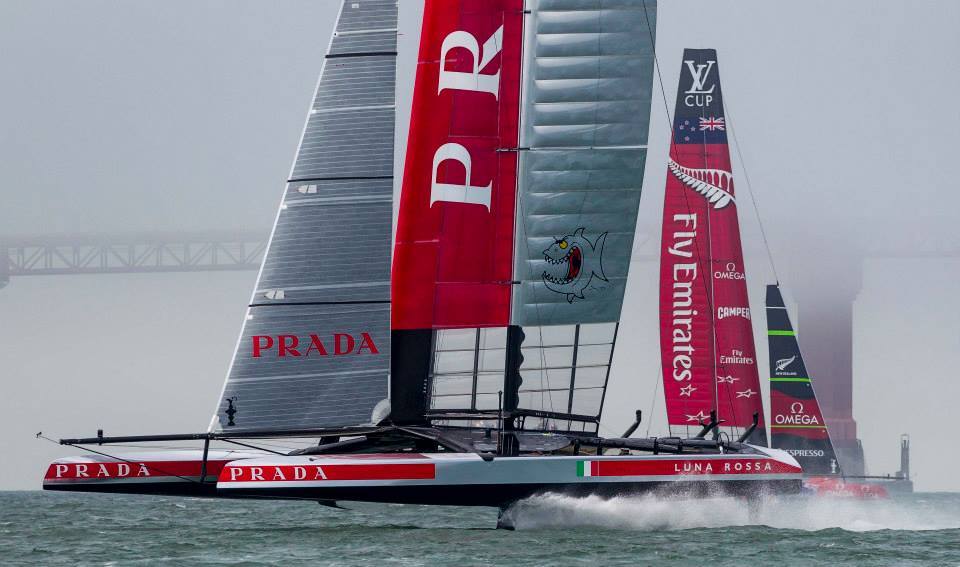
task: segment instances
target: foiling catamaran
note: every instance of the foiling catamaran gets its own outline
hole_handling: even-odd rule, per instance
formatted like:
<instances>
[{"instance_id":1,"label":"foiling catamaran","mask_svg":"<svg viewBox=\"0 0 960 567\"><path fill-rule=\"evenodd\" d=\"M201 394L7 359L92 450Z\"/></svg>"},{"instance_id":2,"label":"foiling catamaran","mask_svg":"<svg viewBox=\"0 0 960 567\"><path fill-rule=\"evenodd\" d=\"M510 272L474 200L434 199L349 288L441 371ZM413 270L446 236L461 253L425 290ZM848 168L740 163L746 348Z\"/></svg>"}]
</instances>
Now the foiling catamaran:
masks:
<instances>
[{"instance_id":1,"label":"foiling catamaran","mask_svg":"<svg viewBox=\"0 0 960 567\"><path fill-rule=\"evenodd\" d=\"M763 447L762 404L742 390L759 390L743 284L738 232L735 251L721 251L723 239L715 238L713 260L683 243L697 231L735 231L736 219L715 55L711 50L686 50L668 175L669 235L665 224L664 251L679 253L662 278L687 277L697 269L729 275L712 277L710 298L697 294L692 312L673 280L662 332L670 421L692 427L686 436L632 438L636 424L619 438L602 438L599 428L631 256L646 154L654 65L655 1L485 0L426 0L397 226L392 258L397 1L344 0L220 402L207 433L65 439L61 443L85 448L89 454L52 462L44 479L44 489L105 492L497 506L543 492L612 495L656 490L747 495L800 491L802 470L788 453ZM108 451L110 443L195 441L198 449L121 454ZM278 439L306 441L300 448L277 450ZM717 363L734 382L714 379ZM704 330L704 314L717 329Z\"/></svg>"},{"instance_id":2,"label":"foiling catamaran","mask_svg":"<svg viewBox=\"0 0 960 567\"><path fill-rule=\"evenodd\" d=\"M804 485L810 492L820 495L866 498L885 498L888 494L885 484L862 477L851 477L844 475L836 454L826 421L821 411L810 374L804 362L796 332L791 322L779 285L768 285L766 291L766 313L770 372L771 446L789 452L801 465L805 475Z\"/></svg>"}]
</instances>

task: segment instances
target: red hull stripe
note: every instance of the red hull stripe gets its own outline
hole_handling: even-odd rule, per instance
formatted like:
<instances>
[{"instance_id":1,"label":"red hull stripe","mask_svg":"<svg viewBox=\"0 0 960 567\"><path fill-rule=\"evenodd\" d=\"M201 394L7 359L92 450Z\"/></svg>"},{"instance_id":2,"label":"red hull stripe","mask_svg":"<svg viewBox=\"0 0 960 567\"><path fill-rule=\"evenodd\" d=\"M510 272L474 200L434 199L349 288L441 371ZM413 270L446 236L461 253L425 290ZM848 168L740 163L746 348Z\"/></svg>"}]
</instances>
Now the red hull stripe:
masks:
<instances>
[{"instance_id":1,"label":"red hull stripe","mask_svg":"<svg viewBox=\"0 0 960 567\"><path fill-rule=\"evenodd\" d=\"M435 478L435 465L431 463L417 463L413 464L353 464L256 466L232 465L225 468L218 479L220 483L238 482L321 481L399 480L429 480Z\"/></svg>"},{"instance_id":2,"label":"red hull stripe","mask_svg":"<svg viewBox=\"0 0 960 567\"><path fill-rule=\"evenodd\" d=\"M396 238L392 280L392 329L412 329L507 326L509 319L516 189L523 13L523 0L426 0Z\"/></svg>"},{"instance_id":3,"label":"red hull stripe","mask_svg":"<svg viewBox=\"0 0 960 567\"><path fill-rule=\"evenodd\" d=\"M199 477L202 470L202 461L195 461L95 462L67 463L54 463L49 466L44 481L77 481L134 478L138 479L153 478L185 477ZM206 475L211 476L219 475L228 461L223 460L215 461L207 461Z\"/></svg>"},{"instance_id":4,"label":"red hull stripe","mask_svg":"<svg viewBox=\"0 0 960 567\"><path fill-rule=\"evenodd\" d=\"M766 474L793 474L802 472L801 468L770 459L704 459L702 460L661 460L639 461L635 460L613 461L608 460L591 462L591 475L606 477L637 476L707 475L743 475Z\"/></svg>"}]
</instances>

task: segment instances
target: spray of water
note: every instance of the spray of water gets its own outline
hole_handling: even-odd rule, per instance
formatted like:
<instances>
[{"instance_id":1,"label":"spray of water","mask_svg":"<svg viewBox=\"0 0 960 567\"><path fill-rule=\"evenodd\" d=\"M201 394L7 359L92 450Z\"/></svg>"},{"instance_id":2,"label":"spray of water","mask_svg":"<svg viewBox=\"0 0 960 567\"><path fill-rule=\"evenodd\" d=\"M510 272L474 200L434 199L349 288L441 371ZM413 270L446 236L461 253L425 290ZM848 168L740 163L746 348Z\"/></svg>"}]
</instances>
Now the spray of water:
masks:
<instances>
[{"instance_id":1,"label":"spray of water","mask_svg":"<svg viewBox=\"0 0 960 567\"><path fill-rule=\"evenodd\" d=\"M812 531L835 528L859 532L879 530L931 530L960 528L960 509L955 498L946 503L936 495L886 500L861 500L821 497L790 497L766 496L751 506L741 498L717 497L689 499L651 495L608 498L594 496L580 497L548 494L521 501L508 511L517 529L588 526L616 529L657 530L670 530L740 526L766 526L783 529L795 529Z\"/></svg>"}]
</instances>

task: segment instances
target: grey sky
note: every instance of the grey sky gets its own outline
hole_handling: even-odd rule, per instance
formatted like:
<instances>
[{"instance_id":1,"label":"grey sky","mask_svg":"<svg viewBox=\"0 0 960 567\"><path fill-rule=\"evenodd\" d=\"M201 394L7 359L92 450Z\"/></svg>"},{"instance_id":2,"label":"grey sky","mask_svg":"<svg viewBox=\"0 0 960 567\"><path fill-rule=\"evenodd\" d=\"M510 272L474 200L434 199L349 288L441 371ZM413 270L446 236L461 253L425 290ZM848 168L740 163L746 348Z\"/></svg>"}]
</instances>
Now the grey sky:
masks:
<instances>
[{"instance_id":1,"label":"grey sky","mask_svg":"<svg viewBox=\"0 0 960 567\"><path fill-rule=\"evenodd\" d=\"M661 0L658 29L658 54L671 111L683 47L717 47L725 97L788 299L791 284L836 276L817 260L839 250L869 251L855 308L855 411L872 473L897 470L896 437L905 430L914 434L914 468L919 489L960 489L951 471L960 461L945 446L960 385L951 377L960 365L960 326L956 288L960 258L935 255L936 251L960 251L956 228L960 195L952 178L960 116L951 99L960 89L956 66L960 4L953 2L805 2ZM229 0L163 2L4 0L0 8L0 235L198 229L270 229L331 30L338 0L263 2ZM71 451L31 439L39 429L54 436L93 433L99 426L114 434L204 430L217 399L255 275L244 273L16 278L0 292L0 451L0 488L37 488L47 460ZM653 396L659 376L655 262L634 262L605 424L619 433L637 407L662 413L663 400ZM649 156L640 216L638 254L657 249L669 131L661 99L654 102ZM744 188L742 164L734 154L752 304L760 312L763 285L773 278ZM401 0L400 109L409 107L420 2ZM646 412L654 434L663 431L663 420ZM760 368L766 368L765 344L759 334Z\"/></svg>"}]
</instances>

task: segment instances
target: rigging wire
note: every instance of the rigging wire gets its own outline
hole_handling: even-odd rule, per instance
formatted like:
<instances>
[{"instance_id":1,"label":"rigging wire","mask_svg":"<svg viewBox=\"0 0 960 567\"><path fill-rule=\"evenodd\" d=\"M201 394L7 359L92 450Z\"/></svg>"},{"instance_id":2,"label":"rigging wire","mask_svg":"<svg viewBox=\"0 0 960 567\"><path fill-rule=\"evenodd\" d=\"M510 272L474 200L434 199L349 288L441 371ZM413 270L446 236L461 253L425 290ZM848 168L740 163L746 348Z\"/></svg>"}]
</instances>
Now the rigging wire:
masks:
<instances>
[{"instance_id":1,"label":"rigging wire","mask_svg":"<svg viewBox=\"0 0 960 567\"><path fill-rule=\"evenodd\" d=\"M743 171L745 184L752 203L761 234L768 260L776 282L778 286L780 281L769 242L759 209L757 201L755 197L746 164L737 138L736 131L732 126L732 115L725 99L722 102L727 120L726 124L731 133L738 158Z\"/></svg>"},{"instance_id":2,"label":"rigging wire","mask_svg":"<svg viewBox=\"0 0 960 567\"><path fill-rule=\"evenodd\" d=\"M651 26L649 14L647 12L646 0L643 0L642 4L649 38L650 38L652 51L654 59L654 67L656 72L667 119L669 129L671 133L671 147L673 144L673 126L672 119L670 114L669 105L665 92L664 82L662 77L661 68L658 58L656 48L655 35Z\"/></svg>"},{"instance_id":3,"label":"rigging wire","mask_svg":"<svg viewBox=\"0 0 960 567\"><path fill-rule=\"evenodd\" d=\"M645 432L645 436L649 437L653 421L655 401L658 393L661 380L661 374L662 370L659 368L662 363L662 356L657 348L658 353L657 356L657 362L654 379L654 387L653 394L650 398L650 408L648 412L647 426ZM669 422L668 425L668 435L669 433Z\"/></svg>"},{"instance_id":4,"label":"rigging wire","mask_svg":"<svg viewBox=\"0 0 960 567\"><path fill-rule=\"evenodd\" d=\"M643 0L642 5L644 12L645 20L654 60L654 68L657 76L657 80L663 104L669 133L670 133L670 144L672 149L674 141L673 128L673 123L670 111L669 104L665 91L664 81L662 75L661 67L657 53L655 36L647 9L647 1ZM656 394L659 389L659 379L655 380L653 396L651 398L651 415ZM672 426L667 419L667 428L668 434L672 434ZM648 420L647 435L649 435L652 420ZM662 355L658 350L658 357L662 366Z\"/></svg>"}]
</instances>

